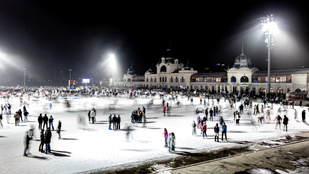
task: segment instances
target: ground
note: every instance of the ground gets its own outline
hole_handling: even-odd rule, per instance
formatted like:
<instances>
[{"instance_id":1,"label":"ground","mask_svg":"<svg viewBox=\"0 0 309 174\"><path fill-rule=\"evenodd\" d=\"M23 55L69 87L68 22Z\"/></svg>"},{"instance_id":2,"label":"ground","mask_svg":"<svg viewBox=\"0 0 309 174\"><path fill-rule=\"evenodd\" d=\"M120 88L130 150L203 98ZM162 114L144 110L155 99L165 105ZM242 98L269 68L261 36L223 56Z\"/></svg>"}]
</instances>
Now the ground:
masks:
<instances>
[{"instance_id":1,"label":"ground","mask_svg":"<svg viewBox=\"0 0 309 174\"><path fill-rule=\"evenodd\" d=\"M158 96L154 97L154 104L150 110L146 107L151 98L142 97L135 99L130 99L126 96L119 96L115 98L104 97L100 98L81 97L69 98L71 107L67 108L63 103L65 99L59 99L58 101L49 101L43 98L27 100L29 104L27 108L29 113L28 122L23 122L18 126L14 126L12 114L8 124L5 114L3 120L3 128L0 128L0 171L4 173L86 173L116 170L140 165L149 162L163 161L193 153L208 152L220 149L234 147L240 147L248 143L260 142L283 137L287 135L294 136L298 133L308 130L308 125L300 121L300 113L304 108L307 112L307 107L294 106L298 111L298 119L294 120L294 110L290 108L284 112L278 113L277 111L280 106L276 104L271 111L271 120L262 125L256 122L257 116L249 114L248 110L241 116L240 125L236 125L232 114L236 108L230 109L228 101L220 100L219 105L215 100L214 104L220 106L220 112L218 116L214 117L214 121L208 121L207 138L203 138L198 129L197 136L192 135L191 123L197 119L196 108L205 108L199 102L199 98L194 98L192 105L186 97L180 98L181 106L177 107L176 101L169 100L169 96L164 99L172 108L169 116L163 116L162 101ZM54 116L54 128L60 119L62 123L62 138L58 139L56 131L52 131L51 154L45 154L38 151L39 143L39 133L37 119L40 113ZM223 117L228 127L228 141L214 142L213 126L219 121L219 116ZM146 109L147 122L145 127L140 123L132 124L130 116L132 111L143 105ZM170 154L164 145L163 128L176 134L176 151ZM33 126L35 130L34 139L30 142L29 157L23 157L25 132ZM288 132L276 129L274 119L277 114L289 116ZM108 117L111 114L121 115L121 129L116 131L108 129ZM97 110L96 123L92 124L88 122L87 112L93 107ZM11 98L9 102L12 103L12 113L23 107L19 102L19 98ZM131 136L127 139L127 126L132 126ZM165 169L165 165L158 165L155 170ZM52 102L52 109L48 108L50 103ZM255 101L253 104L262 104ZM5 103L3 98L0 103ZM238 108L240 101L235 106Z\"/></svg>"}]
</instances>

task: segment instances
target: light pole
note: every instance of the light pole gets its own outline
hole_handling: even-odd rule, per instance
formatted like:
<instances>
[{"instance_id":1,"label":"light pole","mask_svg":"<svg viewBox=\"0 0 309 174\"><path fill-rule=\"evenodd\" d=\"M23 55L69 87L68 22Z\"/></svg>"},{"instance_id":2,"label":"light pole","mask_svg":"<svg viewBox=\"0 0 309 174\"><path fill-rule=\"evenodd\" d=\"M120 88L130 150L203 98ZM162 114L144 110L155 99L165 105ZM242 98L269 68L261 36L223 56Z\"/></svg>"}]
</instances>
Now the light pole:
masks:
<instances>
[{"instance_id":1,"label":"light pole","mask_svg":"<svg viewBox=\"0 0 309 174\"><path fill-rule=\"evenodd\" d=\"M62 75L63 71L60 71L61 81L61 88L62 86Z\"/></svg>"},{"instance_id":2,"label":"light pole","mask_svg":"<svg viewBox=\"0 0 309 174\"><path fill-rule=\"evenodd\" d=\"M271 47L272 49L274 45L273 42L272 34L273 34L276 27L276 23L274 22L274 18L273 14L269 15L265 16L267 17L262 17L261 21L263 29L263 30L265 33L266 40L264 41L267 43L268 51L268 60L267 58L268 64L268 75L267 90L265 95L267 95L267 93L270 93L271 83L270 79L271 63Z\"/></svg>"},{"instance_id":3,"label":"light pole","mask_svg":"<svg viewBox=\"0 0 309 174\"><path fill-rule=\"evenodd\" d=\"M23 75L24 87L25 89L25 83L26 85L25 78L25 72L27 68L24 67L23 70Z\"/></svg>"},{"instance_id":4,"label":"light pole","mask_svg":"<svg viewBox=\"0 0 309 174\"><path fill-rule=\"evenodd\" d=\"M71 80L71 75L72 69L69 69L69 80Z\"/></svg>"}]
</instances>

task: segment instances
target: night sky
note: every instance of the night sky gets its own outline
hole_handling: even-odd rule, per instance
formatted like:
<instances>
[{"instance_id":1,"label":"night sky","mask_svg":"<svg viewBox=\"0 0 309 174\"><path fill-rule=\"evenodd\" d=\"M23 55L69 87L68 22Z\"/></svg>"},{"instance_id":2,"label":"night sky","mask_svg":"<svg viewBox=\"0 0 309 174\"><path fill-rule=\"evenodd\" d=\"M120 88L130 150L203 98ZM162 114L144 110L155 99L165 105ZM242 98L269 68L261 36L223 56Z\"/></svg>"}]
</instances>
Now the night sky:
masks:
<instances>
[{"instance_id":1,"label":"night sky","mask_svg":"<svg viewBox=\"0 0 309 174\"><path fill-rule=\"evenodd\" d=\"M206 67L214 71L221 69L214 65L220 63L231 67L235 59L241 52L243 42L245 54L251 58L254 65L261 70L267 70L267 49L264 35L261 29L260 18L269 14L274 14L281 34L274 37L275 46L272 51L272 69L281 69L309 67L308 34L307 5L305 1L276 1L272 0L264 1L231 1L225 2L221 1L209 3L208 1L194 2L160 2L155 1L145 3L113 1L108 3L104 1L40 1L0 0L0 85L23 85L23 67L27 68L26 75L28 85L59 85L62 70L62 77L68 79L69 75L68 69L72 69L72 78L78 81L82 78L92 78L96 80L111 76L111 67L103 63L110 53L114 53L119 64L116 72L120 75L124 74L131 64L136 73L143 75L148 68L157 64L161 57L169 54L185 63L189 60L199 72L204 72ZM169 48L172 52L166 52Z\"/></svg>"}]
</instances>

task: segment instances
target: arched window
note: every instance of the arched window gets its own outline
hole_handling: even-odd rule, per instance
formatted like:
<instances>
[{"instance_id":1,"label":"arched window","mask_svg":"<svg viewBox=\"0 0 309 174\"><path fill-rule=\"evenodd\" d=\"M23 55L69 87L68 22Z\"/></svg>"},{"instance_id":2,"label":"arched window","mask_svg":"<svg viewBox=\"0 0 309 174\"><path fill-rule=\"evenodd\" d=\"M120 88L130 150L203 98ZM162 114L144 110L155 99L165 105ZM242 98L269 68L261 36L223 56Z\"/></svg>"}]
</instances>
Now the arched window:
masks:
<instances>
[{"instance_id":1,"label":"arched window","mask_svg":"<svg viewBox=\"0 0 309 174\"><path fill-rule=\"evenodd\" d=\"M241 82L248 82L249 80L247 76L242 76L241 78Z\"/></svg>"},{"instance_id":2,"label":"arched window","mask_svg":"<svg viewBox=\"0 0 309 174\"><path fill-rule=\"evenodd\" d=\"M170 82L173 82L173 78L171 76Z\"/></svg>"},{"instance_id":3,"label":"arched window","mask_svg":"<svg viewBox=\"0 0 309 174\"><path fill-rule=\"evenodd\" d=\"M167 82L167 77L164 77L164 82Z\"/></svg>"},{"instance_id":4,"label":"arched window","mask_svg":"<svg viewBox=\"0 0 309 174\"><path fill-rule=\"evenodd\" d=\"M175 81L176 82L178 82L178 78L176 76Z\"/></svg>"},{"instance_id":5,"label":"arched window","mask_svg":"<svg viewBox=\"0 0 309 174\"><path fill-rule=\"evenodd\" d=\"M149 81L147 77L146 82L148 82Z\"/></svg>"},{"instance_id":6,"label":"arched window","mask_svg":"<svg viewBox=\"0 0 309 174\"><path fill-rule=\"evenodd\" d=\"M160 70L160 72L166 72L166 66L162 66Z\"/></svg>"},{"instance_id":7,"label":"arched window","mask_svg":"<svg viewBox=\"0 0 309 174\"><path fill-rule=\"evenodd\" d=\"M157 82L156 78L154 78L154 82Z\"/></svg>"},{"instance_id":8,"label":"arched window","mask_svg":"<svg viewBox=\"0 0 309 174\"><path fill-rule=\"evenodd\" d=\"M127 82L131 82L131 79L129 78L128 77Z\"/></svg>"},{"instance_id":9,"label":"arched window","mask_svg":"<svg viewBox=\"0 0 309 174\"><path fill-rule=\"evenodd\" d=\"M231 82L236 82L236 77L234 76L231 77Z\"/></svg>"},{"instance_id":10,"label":"arched window","mask_svg":"<svg viewBox=\"0 0 309 174\"><path fill-rule=\"evenodd\" d=\"M151 77L150 82L153 82L153 79Z\"/></svg>"},{"instance_id":11,"label":"arched window","mask_svg":"<svg viewBox=\"0 0 309 174\"><path fill-rule=\"evenodd\" d=\"M184 76L183 78L182 76L181 82L185 82Z\"/></svg>"}]
</instances>

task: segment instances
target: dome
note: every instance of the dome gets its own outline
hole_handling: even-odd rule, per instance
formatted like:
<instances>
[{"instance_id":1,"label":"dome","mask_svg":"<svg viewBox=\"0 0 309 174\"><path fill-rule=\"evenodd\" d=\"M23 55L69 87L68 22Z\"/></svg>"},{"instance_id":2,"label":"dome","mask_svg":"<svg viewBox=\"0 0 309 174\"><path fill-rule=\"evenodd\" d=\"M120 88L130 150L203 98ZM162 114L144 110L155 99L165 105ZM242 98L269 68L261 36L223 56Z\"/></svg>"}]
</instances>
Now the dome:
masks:
<instances>
[{"instance_id":1,"label":"dome","mask_svg":"<svg viewBox=\"0 0 309 174\"><path fill-rule=\"evenodd\" d=\"M135 74L135 72L132 68L132 65L129 69L128 67L127 74Z\"/></svg>"},{"instance_id":2,"label":"dome","mask_svg":"<svg viewBox=\"0 0 309 174\"><path fill-rule=\"evenodd\" d=\"M243 49L242 52L235 60L234 65L233 67L236 68L241 68L243 67L252 68L251 58L250 57L245 55Z\"/></svg>"}]
</instances>

